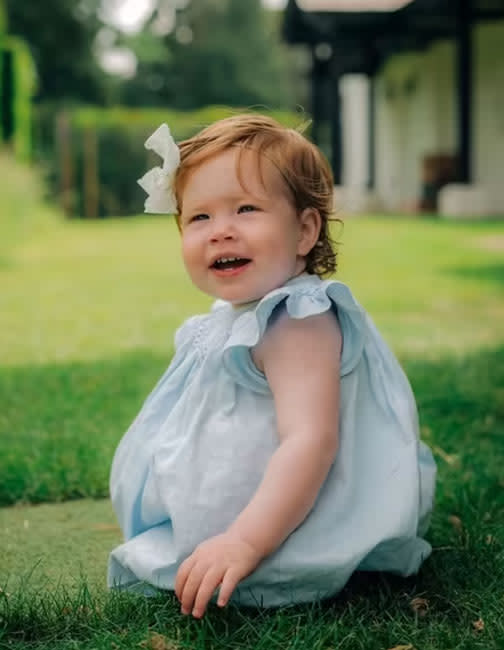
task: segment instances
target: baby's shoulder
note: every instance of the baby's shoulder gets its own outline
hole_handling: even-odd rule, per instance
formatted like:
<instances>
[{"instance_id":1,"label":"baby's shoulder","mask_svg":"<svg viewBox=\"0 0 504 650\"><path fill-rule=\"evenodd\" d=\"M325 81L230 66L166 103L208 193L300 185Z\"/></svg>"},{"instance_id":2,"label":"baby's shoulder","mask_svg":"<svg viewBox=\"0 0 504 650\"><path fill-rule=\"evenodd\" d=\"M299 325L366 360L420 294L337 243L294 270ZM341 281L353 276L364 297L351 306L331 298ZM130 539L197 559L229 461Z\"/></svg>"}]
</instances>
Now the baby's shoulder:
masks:
<instances>
[{"instance_id":1,"label":"baby's shoulder","mask_svg":"<svg viewBox=\"0 0 504 650\"><path fill-rule=\"evenodd\" d=\"M336 312L331 309L301 318L291 318L284 304L280 304L276 311L271 317L263 336L251 350L252 360L263 373L268 359L296 360L302 363L327 363L332 365L333 361L340 358L342 345L342 336Z\"/></svg>"}]
</instances>

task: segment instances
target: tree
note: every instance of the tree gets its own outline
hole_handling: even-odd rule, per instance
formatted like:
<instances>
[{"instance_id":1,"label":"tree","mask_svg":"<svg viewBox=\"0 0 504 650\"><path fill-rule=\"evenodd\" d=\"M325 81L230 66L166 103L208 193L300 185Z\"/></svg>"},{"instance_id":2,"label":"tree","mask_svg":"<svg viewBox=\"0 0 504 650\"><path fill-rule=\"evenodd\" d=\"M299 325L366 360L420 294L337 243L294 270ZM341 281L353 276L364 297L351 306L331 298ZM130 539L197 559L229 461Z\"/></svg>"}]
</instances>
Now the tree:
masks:
<instances>
[{"instance_id":1,"label":"tree","mask_svg":"<svg viewBox=\"0 0 504 650\"><path fill-rule=\"evenodd\" d=\"M9 33L19 35L28 42L36 64L39 81L37 99L64 99L69 98L93 102L101 102L103 98L102 80L103 76L92 52L94 38L100 26L97 16L97 8L98 0L43 0L6 0L7 16Z\"/></svg>"},{"instance_id":2,"label":"tree","mask_svg":"<svg viewBox=\"0 0 504 650\"><path fill-rule=\"evenodd\" d=\"M289 58L280 41L277 21L272 21L259 0L192 0L185 9L178 11L175 29L162 39L150 31L156 19L155 14L147 26L144 35L128 41L139 59L137 76L125 84L123 95L125 103L146 103L188 109L210 104L222 104L238 106L265 105L269 107L291 107L294 101L287 70ZM155 38L158 44L158 56L154 61L151 55Z\"/></svg>"}]
</instances>

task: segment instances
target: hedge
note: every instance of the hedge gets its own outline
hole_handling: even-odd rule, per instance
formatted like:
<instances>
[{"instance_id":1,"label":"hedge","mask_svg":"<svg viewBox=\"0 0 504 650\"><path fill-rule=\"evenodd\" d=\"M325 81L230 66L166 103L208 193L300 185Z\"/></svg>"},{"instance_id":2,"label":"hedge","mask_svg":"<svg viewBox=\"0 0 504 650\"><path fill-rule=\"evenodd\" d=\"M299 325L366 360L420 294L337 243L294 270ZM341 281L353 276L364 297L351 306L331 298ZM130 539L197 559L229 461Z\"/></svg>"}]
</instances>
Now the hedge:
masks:
<instances>
[{"instance_id":1,"label":"hedge","mask_svg":"<svg viewBox=\"0 0 504 650\"><path fill-rule=\"evenodd\" d=\"M45 162L52 193L59 199L67 216L92 217L123 216L142 213L145 194L135 181L149 169L160 163L159 157L144 148L145 139L163 122L168 123L176 142L189 137L205 126L217 120L244 111L240 109L220 106L212 106L188 112L174 110L82 107L71 107L61 111L47 105L38 107L36 129L38 160ZM268 115L289 126L297 126L306 120L306 116L291 112L267 111Z\"/></svg>"}]
</instances>

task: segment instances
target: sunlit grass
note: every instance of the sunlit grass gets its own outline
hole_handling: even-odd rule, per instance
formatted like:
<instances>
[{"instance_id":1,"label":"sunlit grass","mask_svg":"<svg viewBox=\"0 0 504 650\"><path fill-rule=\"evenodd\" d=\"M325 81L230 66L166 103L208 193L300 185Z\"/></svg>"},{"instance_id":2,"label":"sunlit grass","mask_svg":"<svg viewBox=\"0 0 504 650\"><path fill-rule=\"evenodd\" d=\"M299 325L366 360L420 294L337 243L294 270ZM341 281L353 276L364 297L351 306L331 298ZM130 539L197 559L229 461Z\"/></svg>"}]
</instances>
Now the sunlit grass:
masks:
<instances>
[{"instance_id":1,"label":"sunlit grass","mask_svg":"<svg viewBox=\"0 0 504 650\"><path fill-rule=\"evenodd\" d=\"M5 364L14 365L68 361L97 360L144 348L164 354L170 349L173 331L188 314L207 309L210 301L190 285L181 261L178 231L169 219L140 217L89 223L81 221L60 223L44 234L19 245L2 271L2 291L0 299L4 334L0 343L0 353ZM341 237L339 277L347 281L381 327L389 341L400 354L419 353L433 357L448 352L459 352L493 343L504 314L502 297L504 282L504 226L495 224L448 224L430 220L368 218L347 220ZM500 248L490 248L493 241L500 242Z\"/></svg>"}]
</instances>

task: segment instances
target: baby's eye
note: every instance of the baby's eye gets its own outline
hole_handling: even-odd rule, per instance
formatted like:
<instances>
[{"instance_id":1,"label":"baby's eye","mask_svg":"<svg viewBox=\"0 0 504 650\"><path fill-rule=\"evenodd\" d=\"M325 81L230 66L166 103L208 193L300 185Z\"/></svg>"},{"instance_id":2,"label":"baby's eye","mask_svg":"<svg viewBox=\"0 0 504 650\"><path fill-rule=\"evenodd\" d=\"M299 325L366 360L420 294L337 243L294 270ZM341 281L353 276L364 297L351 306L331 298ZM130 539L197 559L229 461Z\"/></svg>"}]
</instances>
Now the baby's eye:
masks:
<instances>
[{"instance_id":1,"label":"baby's eye","mask_svg":"<svg viewBox=\"0 0 504 650\"><path fill-rule=\"evenodd\" d=\"M243 205L238 208L238 213L249 212L257 210L257 209L255 206L247 204Z\"/></svg>"},{"instance_id":2,"label":"baby's eye","mask_svg":"<svg viewBox=\"0 0 504 650\"><path fill-rule=\"evenodd\" d=\"M209 219L209 215L205 213L200 213L202 214L197 214L191 217L189 221L192 222L205 220Z\"/></svg>"}]
</instances>

